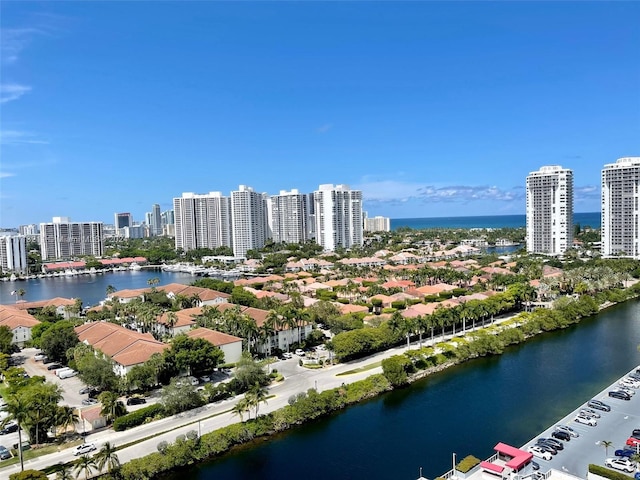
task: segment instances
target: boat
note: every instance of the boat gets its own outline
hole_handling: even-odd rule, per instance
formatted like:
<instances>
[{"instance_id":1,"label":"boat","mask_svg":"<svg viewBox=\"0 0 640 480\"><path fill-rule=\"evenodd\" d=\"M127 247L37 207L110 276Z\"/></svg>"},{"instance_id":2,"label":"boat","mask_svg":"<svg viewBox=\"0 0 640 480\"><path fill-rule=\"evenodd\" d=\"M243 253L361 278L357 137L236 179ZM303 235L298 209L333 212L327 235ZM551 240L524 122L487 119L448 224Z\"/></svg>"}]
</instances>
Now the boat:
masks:
<instances>
[{"instance_id":1,"label":"boat","mask_svg":"<svg viewBox=\"0 0 640 480\"><path fill-rule=\"evenodd\" d=\"M138 264L135 262L133 262L129 267L130 270L136 271L141 270L142 267Z\"/></svg>"}]
</instances>

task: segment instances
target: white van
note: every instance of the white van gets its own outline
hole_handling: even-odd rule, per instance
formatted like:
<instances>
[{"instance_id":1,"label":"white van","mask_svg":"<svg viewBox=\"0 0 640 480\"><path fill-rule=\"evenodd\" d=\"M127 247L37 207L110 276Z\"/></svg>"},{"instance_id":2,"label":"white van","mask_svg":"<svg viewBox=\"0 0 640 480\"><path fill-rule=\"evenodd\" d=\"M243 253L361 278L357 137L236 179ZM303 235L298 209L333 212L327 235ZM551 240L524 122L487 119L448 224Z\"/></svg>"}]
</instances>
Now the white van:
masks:
<instances>
[{"instance_id":1,"label":"white van","mask_svg":"<svg viewBox=\"0 0 640 480\"><path fill-rule=\"evenodd\" d=\"M67 372L70 371L72 371L72 369L68 367L64 367L56 370L55 373L57 377L62 378L62 375Z\"/></svg>"},{"instance_id":2,"label":"white van","mask_svg":"<svg viewBox=\"0 0 640 480\"><path fill-rule=\"evenodd\" d=\"M59 376L60 379L64 379L76 376L78 373L77 371L70 369L67 371L61 372Z\"/></svg>"}]
</instances>

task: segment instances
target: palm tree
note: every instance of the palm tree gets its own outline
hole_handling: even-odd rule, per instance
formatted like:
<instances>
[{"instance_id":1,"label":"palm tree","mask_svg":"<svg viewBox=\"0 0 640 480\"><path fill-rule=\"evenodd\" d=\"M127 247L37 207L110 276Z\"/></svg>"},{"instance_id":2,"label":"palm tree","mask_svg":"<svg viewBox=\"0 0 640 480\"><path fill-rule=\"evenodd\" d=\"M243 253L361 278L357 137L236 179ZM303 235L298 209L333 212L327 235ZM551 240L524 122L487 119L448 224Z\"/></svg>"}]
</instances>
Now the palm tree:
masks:
<instances>
[{"instance_id":1,"label":"palm tree","mask_svg":"<svg viewBox=\"0 0 640 480\"><path fill-rule=\"evenodd\" d=\"M171 330L171 336L175 335L174 334L174 330L173 330L178 320L177 314L175 312L171 311L167 313L167 315L166 322L169 327Z\"/></svg>"},{"instance_id":2,"label":"palm tree","mask_svg":"<svg viewBox=\"0 0 640 480\"><path fill-rule=\"evenodd\" d=\"M147 280L147 284L150 286L151 286L152 291L155 291L156 287L156 285L158 285L160 281L159 278L155 277Z\"/></svg>"},{"instance_id":3,"label":"palm tree","mask_svg":"<svg viewBox=\"0 0 640 480\"><path fill-rule=\"evenodd\" d=\"M73 474L71 466L66 464L58 464L55 469L56 475L56 480L75 480L75 475Z\"/></svg>"},{"instance_id":4,"label":"palm tree","mask_svg":"<svg viewBox=\"0 0 640 480\"><path fill-rule=\"evenodd\" d=\"M249 408L250 408L246 398L244 398L240 400L232 407L231 411L233 415L236 415L240 417L240 421L242 422L244 413L249 412Z\"/></svg>"},{"instance_id":5,"label":"palm tree","mask_svg":"<svg viewBox=\"0 0 640 480\"><path fill-rule=\"evenodd\" d=\"M115 445L109 442L105 442L101 448L95 456L97 463L97 467L101 472L106 464L107 467L107 471L109 474L120 467L120 462L117 454Z\"/></svg>"},{"instance_id":6,"label":"palm tree","mask_svg":"<svg viewBox=\"0 0 640 480\"><path fill-rule=\"evenodd\" d=\"M601 442L600 440L600 445L602 445L605 449L605 454L608 458L608 448L612 446L613 444L613 442L612 441L602 440Z\"/></svg>"},{"instance_id":7,"label":"palm tree","mask_svg":"<svg viewBox=\"0 0 640 480\"><path fill-rule=\"evenodd\" d=\"M107 421L112 422L114 419L123 414L126 413L126 408L123 403L119 399L118 394L113 392L106 391L101 393L98 397L99 402L102 404L101 415L104 415L106 417Z\"/></svg>"},{"instance_id":8,"label":"palm tree","mask_svg":"<svg viewBox=\"0 0 640 480\"><path fill-rule=\"evenodd\" d=\"M260 403L264 402L266 404L267 395L268 391L266 387L262 386L257 382L245 395L245 399L248 407L255 407L255 418L258 419L258 412Z\"/></svg>"},{"instance_id":9,"label":"palm tree","mask_svg":"<svg viewBox=\"0 0 640 480\"><path fill-rule=\"evenodd\" d=\"M7 413L7 418L15 421L18 427L18 449L21 468L22 472L24 469L24 465L22 443L22 425L27 423L31 415L31 404L25 396L18 394L10 396L6 399L6 405L1 410Z\"/></svg>"},{"instance_id":10,"label":"palm tree","mask_svg":"<svg viewBox=\"0 0 640 480\"><path fill-rule=\"evenodd\" d=\"M108 297L114 293L116 292L116 288L112 285L108 285L106 288L106 296Z\"/></svg>"},{"instance_id":11,"label":"palm tree","mask_svg":"<svg viewBox=\"0 0 640 480\"><path fill-rule=\"evenodd\" d=\"M22 300L22 298L26 293L25 289L21 288L16 291L16 295L17 299L21 300ZM15 302L17 303L18 300Z\"/></svg>"},{"instance_id":12,"label":"palm tree","mask_svg":"<svg viewBox=\"0 0 640 480\"><path fill-rule=\"evenodd\" d=\"M69 406L59 406L56 414L55 425L61 429L65 435L69 427L72 427L72 430L75 432L76 424L79 420L79 416L75 412L73 408Z\"/></svg>"},{"instance_id":13,"label":"palm tree","mask_svg":"<svg viewBox=\"0 0 640 480\"><path fill-rule=\"evenodd\" d=\"M86 454L81 456L76 460L75 465L75 472L78 474L84 473L85 477L85 480L89 478L89 475L91 475L96 467L95 459Z\"/></svg>"}]
</instances>

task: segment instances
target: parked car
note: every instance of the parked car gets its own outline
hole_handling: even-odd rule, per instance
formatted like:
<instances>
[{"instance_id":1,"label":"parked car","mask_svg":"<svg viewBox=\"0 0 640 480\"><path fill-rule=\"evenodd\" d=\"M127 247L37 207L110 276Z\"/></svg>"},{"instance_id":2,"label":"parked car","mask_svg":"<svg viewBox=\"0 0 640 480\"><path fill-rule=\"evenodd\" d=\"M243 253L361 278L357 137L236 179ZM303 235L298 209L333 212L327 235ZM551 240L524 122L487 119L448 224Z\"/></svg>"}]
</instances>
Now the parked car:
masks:
<instances>
[{"instance_id":1,"label":"parked car","mask_svg":"<svg viewBox=\"0 0 640 480\"><path fill-rule=\"evenodd\" d=\"M316 351L326 351L326 346L323 344L316 346Z\"/></svg>"},{"instance_id":2,"label":"parked car","mask_svg":"<svg viewBox=\"0 0 640 480\"><path fill-rule=\"evenodd\" d=\"M555 455L558 453L558 449L549 444L539 442L535 444L535 446L540 448L545 451L549 452L550 454Z\"/></svg>"},{"instance_id":3,"label":"parked car","mask_svg":"<svg viewBox=\"0 0 640 480\"><path fill-rule=\"evenodd\" d=\"M0 430L0 435L5 435L11 433L17 432L19 429L17 424L12 422L7 424L6 424L4 428Z\"/></svg>"},{"instance_id":4,"label":"parked car","mask_svg":"<svg viewBox=\"0 0 640 480\"><path fill-rule=\"evenodd\" d=\"M618 386L616 389L616 390L625 392L626 393L631 396L634 396L636 392L635 391L633 388L631 388L623 386Z\"/></svg>"},{"instance_id":5,"label":"parked car","mask_svg":"<svg viewBox=\"0 0 640 480\"><path fill-rule=\"evenodd\" d=\"M542 438L538 440L538 443L544 443L549 445L553 447L557 450L561 450L565 449L563 443L552 438Z\"/></svg>"},{"instance_id":6,"label":"parked car","mask_svg":"<svg viewBox=\"0 0 640 480\"><path fill-rule=\"evenodd\" d=\"M636 451L635 449L626 448L622 449L615 450L614 455L618 457L624 457L629 458L634 455L635 455Z\"/></svg>"},{"instance_id":7,"label":"parked car","mask_svg":"<svg viewBox=\"0 0 640 480\"><path fill-rule=\"evenodd\" d=\"M43 364L49 364L53 362L53 360L48 357L45 357L43 360Z\"/></svg>"},{"instance_id":8,"label":"parked car","mask_svg":"<svg viewBox=\"0 0 640 480\"><path fill-rule=\"evenodd\" d=\"M626 445L636 447L636 446L640 446L640 439L639 439L635 437L629 437L626 442Z\"/></svg>"},{"instance_id":9,"label":"parked car","mask_svg":"<svg viewBox=\"0 0 640 480\"><path fill-rule=\"evenodd\" d=\"M536 471L540 470L540 465L536 462L535 461L531 461L531 467L532 467L534 471Z\"/></svg>"},{"instance_id":10,"label":"parked car","mask_svg":"<svg viewBox=\"0 0 640 480\"><path fill-rule=\"evenodd\" d=\"M301 349L300 350L299 348L294 351L295 355L303 357L305 356L305 352Z\"/></svg>"},{"instance_id":11,"label":"parked car","mask_svg":"<svg viewBox=\"0 0 640 480\"><path fill-rule=\"evenodd\" d=\"M558 425L554 428L556 432L560 432L560 431L568 433L571 437L579 437L579 433L572 428L568 426L564 425Z\"/></svg>"},{"instance_id":12,"label":"parked car","mask_svg":"<svg viewBox=\"0 0 640 480\"><path fill-rule=\"evenodd\" d=\"M566 441L570 441L571 437L571 435L565 431L561 430L557 430L553 432L552 431L551 436L556 439Z\"/></svg>"},{"instance_id":13,"label":"parked car","mask_svg":"<svg viewBox=\"0 0 640 480\"><path fill-rule=\"evenodd\" d=\"M580 410L580 413L596 418L601 418L601 414L592 409L588 408L584 408Z\"/></svg>"},{"instance_id":14,"label":"parked car","mask_svg":"<svg viewBox=\"0 0 640 480\"><path fill-rule=\"evenodd\" d=\"M142 397L131 397L127 399L126 403L129 407L129 405L133 405L146 404L146 399Z\"/></svg>"},{"instance_id":15,"label":"parked car","mask_svg":"<svg viewBox=\"0 0 640 480\"><path fill-rule=\"evenodd\" d=\"M95 444L91 443L86 443L84 444L79 445L73 450L73 454L76 456L83 455L92 451L96 450L96 448Z\"/></svg>"},{"instance_id":16,"label":"parked car","mask_svg":"<svg viewBox=\"0 0 640 480\"><path fill-rule=\"evenodd\" d=\"M632 436L640 436L640 429L636 428L637 429L633 429L632 434Z\"/></svg>"},{"instance_id":17,"label":"parked car","mask_svg":"<svg viewBox=\"0 0 640 480\"><path fill-rule=\"evenodd\" d=\"M623 400L627 400L627 401L631 400L631 396L627 393L623 391L619 390L608 391L609 398L610 397Z\"/></svg>"},{"instance_id":18,"label":"parked car","mask_svg":"<svg viewBox=\"0 0 640 480\"><path fill-rule=\"evenodd\" d=\"M603 402L595 399L591 399L587 404L588 407L593 408L597 410L608 412L611 410L611 407Z\"/></svg>"},{"instance_id":19,"label":"parked car","mask_svg":"<svg viewBox=\"0 0 640 480\"><path fill-rule=\"evenodd\" d=\"M640 388L640 381L637 380L629 377L625 377L618 383L620 384L627 387L636 389Z\"/></svg>"},{"instance_id":20,"label":"parked car","mask_svg":"<svg viewBox=\"0 0 640 480\"><path fill-rule=\"evenodd\" d=\"M81 403L86 406L96 405L98 402L97 400L90 398L86 399L83 399Z\"/></svg>"},{"instance_id":21,"label":"parked car","mask_svg":"<svg viewBox=\"0 0 640 480\"><path fill-rule=\"evenodd\" d=\"M5 447L1 445L0 446L0 460L4 460L12 458L12 456L9 450Z\"/></svg>"},{"instance_id":22,"label":"parked car","mask_svg":"<svg viewBox=\"0 0 640 480\"><path fill-rule=\"evenodd\" d=\"M34 356L34 360L37 362L42 361L46 358L46 355L43 353L39 353Z\"/></svg>"},{"instance_id":23,"label":"parked car","mask_svg":"<svg viewBox=\"0 0 640 480\"><path fill-rule=\"evenodd\" d=\"M574 419L575 422L590 426L597 426L597 420L594 418L589 418L577 416Z\"/></svg>"},{"instance_id":24,"label":"parked car","mask_svg":"<svg viewBox=\"0 0 640 480\"><path fill-rule=\"evenodd\" d=\"M207 375L206 375L199 377L199 381L202 383L207 383L211 382L211 377Z\"/></svg>"},{"instance_id":25,"label":"parked car","mask_svg":"<svg viewBox=\"0 0 640 480\"><path fill-rule=\"evenodd\" d=\"M548 452L537 446L531 446L527 448L527 451L537 457L548 461L552 459L552 454Z\"/></svg>"},{"instance_id":26,"label":"parked car","mask_svg":"<svg viewBox=\"0 0 640 480\"><path fill-rule=\"evenodd\" d=\"M79 390L79 394L83 395L85 394L89 394L95 388L88 386Z\"/></svg>"},{"instance_id":27,"label":"parked car","mask_svg":"<svg viewBox=\"0 0 640 480\"><path fill-rule=\"evenodd\" d=\"M56 363L52 363L47 366L47 370L51 371L63 368L64 367L60 364Z\"/></svg>"},{"instance_id":28,"label":"parked car","mask_svg":"<svg viewBox=\"0 0 640 480\"><path fill-rule=\"evenodd\" d=\"M635 469L635 463L627 458L613 457L605 459L605 466L618 470L624 471L629 473L633 473Z\"/></svg>"},{"instance_id":29,"label":"parked car","mask_svg":"<svg viewBox=\"0 0 640 480\"><path fill-rule=\"evenodd\" d=\"M286 359L291 359L293 356L294 355L289 352L284 352L282 355L283 358Z\"/></svg>"}]
</instances>

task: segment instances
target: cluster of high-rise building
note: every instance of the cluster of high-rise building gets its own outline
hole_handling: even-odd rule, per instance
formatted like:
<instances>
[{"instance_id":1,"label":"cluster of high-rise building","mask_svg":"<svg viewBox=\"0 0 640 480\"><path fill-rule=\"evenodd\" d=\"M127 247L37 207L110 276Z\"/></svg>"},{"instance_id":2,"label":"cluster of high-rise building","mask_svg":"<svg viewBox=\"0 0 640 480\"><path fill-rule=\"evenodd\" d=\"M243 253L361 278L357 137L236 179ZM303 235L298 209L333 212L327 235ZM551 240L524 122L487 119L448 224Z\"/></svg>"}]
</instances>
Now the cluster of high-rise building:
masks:
<instances>
[{"instance_id":1,"label":"cluster of high-rise building","mask_svg":"<svg viewBox=\"0 0 640 480\"><path fill-rule=\"evenodd\" d=\"M528 252L555 255L560 255L573 246L573 172L560 166L544 166L537 171L529 173L526 180L526 244ZM601 179L601 253L603 257L619 256L640 258L640 231L638 223L640 188L640 157L625 157L603 167Z\"/></svg>"},{"instance_id":2,"label":"cluster of high-rise building","mask_svg":"<svg viewBox=\"0 0 640 480\"><path fill-rule=\"evenodd\" d=\"M173 199L175 222L175 244L177 249L188 250L199 248L212 248L227 247L232 248L235 256L243 257L248 250L261 249L270 239L275 242L298 243L314 240L326 250L334 250L339 247L346 248L363 245L363 223L362 192L350 189L348 185L337 185L325 184L312 193L301 193L297 190L282 191L276 196L257 192L250 187L241 185L227 197L220 192L211 192L207 194L184 193L181 197Z\"/></svg>"}]
</instances>

